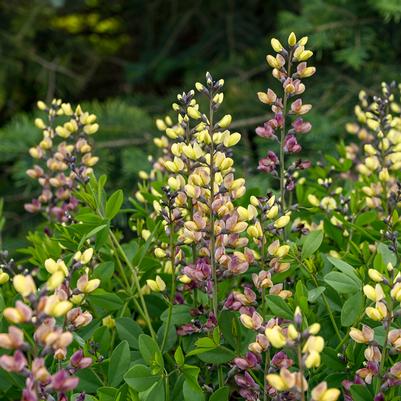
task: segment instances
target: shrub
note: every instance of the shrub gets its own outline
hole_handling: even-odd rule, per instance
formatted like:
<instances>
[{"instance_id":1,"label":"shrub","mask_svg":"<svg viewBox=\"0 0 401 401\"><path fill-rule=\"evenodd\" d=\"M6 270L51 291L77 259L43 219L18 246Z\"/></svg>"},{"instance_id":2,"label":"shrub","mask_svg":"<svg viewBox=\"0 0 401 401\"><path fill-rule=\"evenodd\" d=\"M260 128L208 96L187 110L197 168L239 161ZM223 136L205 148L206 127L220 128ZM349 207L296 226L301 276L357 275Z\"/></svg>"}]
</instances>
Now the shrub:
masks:
<instances>
[{"instance_id":1,"label":"shrub","mask_svg":"<svg viewBox=\"0 0 401 401\"><path fill-rule=\"evenodd\" d=\"M176 115L155 121L162 134L153 140L159 151L148 170L141 171L137 193L125 203L122 189L109 195L105 189L108 177L92 172L98 158L92 155L92 139L87 137L98 130L95 116L56 99L49 106L40 101L37 106L48 113L47 120L36 120L36 125L43 130L44 139L29 152L44 164L28 170L28 175L39 180L43 192L26 208L32 212L42 212L47 218L46 228L29 233L30 246L20 251L26 257L17 263L3 250L0 275L3 317L0 344L4 351L0 359L3 398L29 400L211 400L307 400L316 401L355 400L392 400L400 398L400 291L398 237L401 188L399 180L401 129L399 89L395 84L383 84L381 94L371 99L361 92L361 105L355 108L358 123L347 124L347 130L358 138L359 143L339 144L337 153L316 164L293 157L302 150L300 138L313 128L303 117L313 106L301 102L306 79L316 72L307 63L314 53L306 49L307 37L299 39L291 32L284 47L276 38L271 43L276 55L266 57L280 88L257 93L260 101L270 107L273 114L255 133L273 143L259 163L259 170L278 182L268 193L246 188L246 180L237 175L232 154L242 134L230 131L231 115L221 113L224 81L206 73L206 83L196 83L195 89L178 95L172 107ZM129 223L122 230L116 224L125 218Z\"/></svg>"}]
</instances>

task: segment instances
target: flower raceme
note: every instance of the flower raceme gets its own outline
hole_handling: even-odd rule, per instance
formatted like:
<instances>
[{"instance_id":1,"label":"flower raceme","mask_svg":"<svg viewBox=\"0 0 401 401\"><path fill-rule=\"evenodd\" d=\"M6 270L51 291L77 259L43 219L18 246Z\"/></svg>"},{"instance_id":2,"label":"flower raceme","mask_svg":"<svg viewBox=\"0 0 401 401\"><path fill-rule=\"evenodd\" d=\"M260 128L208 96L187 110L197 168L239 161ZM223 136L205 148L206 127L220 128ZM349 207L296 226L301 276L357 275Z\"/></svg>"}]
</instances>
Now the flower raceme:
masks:
<instances>
[{"instance_id":1,"label":"flower raceme","mask_svg":"<svg viewBox=\"0 0 401 401\"><path fill-rule=\"evenodd\" d=\"M89 324L92 320L91 313L73 305L78 301L83 306L85 299L85 295L97 288L100 283L98 279L88 280L89 266L93 256L93 249L89 248L82 252L76 253L72 259L72 264L68 267L63 258L56 260L50 258L45 260L43 268L50 276L40 288L36 283L32 275L19 273L10 268L9 273L12 278L13 287L22 299L16 301L15 306L5 308L2 315L9 324L8 333L0 333L0 348L14 351L13 355L4 355L0 357L0 367L9 372L18 373L26 377L26 381L22 400L37 400L39 396L53 397L56 393L59 400L65 399L67 392L74 389L78 385L79 379L73 375L77 370L85 368L92 364L92 357L85 357L81 349L70 355L74 331ZM78 271L85 266L85 273L78 278L76 288L71 287L71 279L73 272ZM28 334L25 330L29 325L32 329L35 348L30 345L32 340L27 339ZM52 358L61 364L50 365L45 357L51 354ZM23 323L24 331L17 326Z\"/></svg>"},{"instance_id":2,"label":"flower raceme","mask_svg":"<svg viewBox=\"0 0 401 401\"><path fill-rule=\"evenodd\" d=\"M79 105L74 111L69 103L64 103L59 99L55 99L48 105L41 101L37 103L39 110L47 112L47 121L37 117L35 124L43 133L43 138L37 146L30 149L29 153L36 163L31 169L27 170L27 175L33 179L37 180L42 189L41 194L30 203L25 205L25 209L30 213L43 212L48 213L53 220L65 222L71 219L69 215L77 207L78 201L72 194L80 182L85 182L93 171L92 167L98 162L98 157L92 155L92 146L89 138L98 131L99 127L95 115L83 111ZM56 125L59 119L64 124Z\"/></svg>"},{"instance_id":3,"label":"flower raceme","mask_svg":"<svg viewBox=\"0 0 401 401\"><path fill-rule=\"evenodd\" d=\"M302 80L313 75L316 69L307 65L307 60L314 54L305 48L308 38L304 37L298 40L293 32L287 40L288 46L283 46L279 40L271 39L271 45L276 54L275 56L267 55L266 59L269 66L273 69L271 74L281 83L282 95L278 95L270 88L265 92L258 92L259 100L270 107L273 114L272 118L256 129L257 135L274 140L279 145L279 157L271 149L265 158L261 159L259 163L259 170L279 176L280 182L280 201L283 210L285 205L285 193L294 189L297 171L309 167L310 162L299 160L286 167L285 154L299 153L302 148L297 139L298 135L308 133L312 127L310 123L304 120L302 116L308 113L312 107L310 104L304 104L299 96L305 92L305 86ZM296 117L291 124L291 128L287 127L290 115Z\"/></svg>"}]
</instances>

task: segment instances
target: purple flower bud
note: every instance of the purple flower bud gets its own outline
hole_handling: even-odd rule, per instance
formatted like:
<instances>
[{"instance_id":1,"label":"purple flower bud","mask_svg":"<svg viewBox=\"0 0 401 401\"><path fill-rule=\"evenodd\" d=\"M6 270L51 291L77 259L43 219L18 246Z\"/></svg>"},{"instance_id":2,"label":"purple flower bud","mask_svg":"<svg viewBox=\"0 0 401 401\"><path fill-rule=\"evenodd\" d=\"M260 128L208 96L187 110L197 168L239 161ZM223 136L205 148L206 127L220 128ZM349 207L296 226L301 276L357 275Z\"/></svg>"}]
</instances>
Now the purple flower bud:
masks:
<instances>
[{"instance_id":1,"label":"purple flower bud","mask_svg":"<svg viewBox=\"0 0 401 401\"><path fill-rule=\"evenodd\" d=\"M260 160L259 162L258 169L265 172L270 173L274 170L275 170L279 162L278 158L273 151L269 151L266 157Z\"/></svg>"},{"instance_id":2,"label":"purple flower bud","mask_svg":"<svg viewBox=\"0 0 401 401\"><path fill-rule=\"evenodd\" d=\"M79 378L70 376L66 370L60 370L51 377L51 380L50 387L56 391L61 392L67 392L73 390L77 386L79 382Z\"/></svg>"},{"instance_id":3,"label":"purple flower bud","mask_svg":"<svg viewBox=\"0 0 401 401\"><path fill-rule=\"evenodd\" d=\"M287 135L284 141L284 151L290 153L297 153L301 151L301 146L299 145L295 136L290 134L291 135Z\"/></svg>"}]
</instances>

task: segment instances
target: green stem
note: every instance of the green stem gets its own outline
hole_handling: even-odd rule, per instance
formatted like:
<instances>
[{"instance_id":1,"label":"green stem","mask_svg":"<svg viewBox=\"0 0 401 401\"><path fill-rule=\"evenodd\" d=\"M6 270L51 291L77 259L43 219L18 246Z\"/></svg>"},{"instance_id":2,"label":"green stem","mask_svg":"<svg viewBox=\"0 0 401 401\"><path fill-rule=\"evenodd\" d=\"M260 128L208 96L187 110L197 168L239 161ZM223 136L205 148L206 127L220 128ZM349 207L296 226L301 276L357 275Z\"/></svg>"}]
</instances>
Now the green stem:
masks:
<instances>
[{"instance_id":1,"label":"green stem","mask_svg":"<svg viewBox=\"0 0 401 401\"><path fill-rule=\"evenodd\" d=\"M172 312L176 289L175 253L174 240L173 233L174 235L174 226L171 222L170 227L169 243L170 253L170 260L172 268L171 288L170 293L170 299L168 311L168 315L167 319L166 326L162 341L161 350L163 352L167 339L171 323L172 317ZM172 218L171 208L170 209L170 223Z\"/></svg>"},{"instance_id":2,"label":"green stem","mask_svg":"<svg viewBox=\"0 0 401 401\"><path fill-rule=\"evenodd\" d=\"M266 350L265 361L264 373L264 377L263 396L263 400L266 401L267 401L267 393L265 389L266 389L267 381L266 377L267 375L270 364L270 357L269 350Z\"/></svg>"},{"instance_id":3,"label":"green stem","mask_svg":"<svg viewBox=\"0 0 401 401\"><path fill-rule=\"evenodd\" d=\"M299 365L300 381L301 401L305 401L304 380L303 381L304 375L304 367L302 359L302 356L301 343L299 343L297 348L298 364Z\"/></svg>"},{"instance_id":4,"label":"green stem","mask_svg":"<svg viewBox=\"0 0 401 401\"><path fill-rule=\"evenodd\" d=\"M118 252L127 266L128 266L132 273L132 278L133 278L136 289L139 296L142 307L144 318L148 326L151 335L154 340L156 338L156 334L153 328L150 317L148 311L147 306L142 293L141 288L138 277L137 271L130 261L117 239L112 231L110 231L110 235Z\"/></svg>"},{"instance_id":5,"label":"green stem","mask_svg":"<svg viewBox=\"0 0 401 401\"><path fill-rule=\"evenodd\" d=\"M341 335L337 325L335 321L334 316L331 309L327 299L324 293L322 293L322 298L329 316L329 317L340 343L343 341L343 337ZM305 265L299 257L295 256L296 259L304 269L306 272L312 279L316 288L320 286L319 285L317 279L314 274L310 273Z\"/></svg>"},{"instance_id":6,"label":"green stem","mask_svg":"<svg viewBox=\"0 0 401 401\"><path fill-rule=\"evenodd\" d=\"M213 312L217 321L218 318L218 287L217 272L215 260L215 237L214 228L215 218L213 210L214 192L215 177L214 164L214 153L213 130L213 117L212 98L210 98L209 111L209 134L211 138L210 151L210 201L209 205L210 215L210 259L212 271L213 286L212 295L212 302Z\"/></svg>"}]
</instances>

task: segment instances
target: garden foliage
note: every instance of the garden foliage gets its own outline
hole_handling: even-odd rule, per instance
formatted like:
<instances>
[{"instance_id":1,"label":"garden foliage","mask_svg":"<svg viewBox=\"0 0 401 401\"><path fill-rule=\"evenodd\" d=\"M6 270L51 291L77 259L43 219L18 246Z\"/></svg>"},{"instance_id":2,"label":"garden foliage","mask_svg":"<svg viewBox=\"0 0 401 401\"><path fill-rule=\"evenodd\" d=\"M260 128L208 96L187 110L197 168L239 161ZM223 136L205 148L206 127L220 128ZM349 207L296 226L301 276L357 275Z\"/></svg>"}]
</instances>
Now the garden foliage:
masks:
<instances>
[{"instance_id":1,"label":"garden foliage","mask_svg":"<svg viewBox=\"0 0 401 401\"><path fill-rule=\"evenodd\" d=\"M43 136L29 151L35 162L26 174L39 182L40 193L24 207L31 213L41 213L47 222L28 234L29 246L20 250L21 259L13 260L4 249L1 253L0 292L1 323L0 390L4 400L190 401L267 400L335 401L339 399L359 401L397 400L401 398L401 335L400 320L401 285L398 239L401 186L399 172L401 164L401 117L400 88L394 83L384 83L374 98L361 91L359 104L355 109L356 121L346 125L353 140L317 163L299 157L305 137L313 128L306 116L313 106L302 99L310 78L316 73L307 37L298 38L291 32L286 42L272 39L273 54L265 58L275 80L275 87L261 89L257 96L272 117L255 130L264 145L264 156L257 165L262 177L268 176L273 185L269 191L246 187L247 182L235 167L234 155L242 134L230 129L233 116L222 112L224 81L207 73L205 83L196 82L195 89L180 93L172 106L175 116L155 121L161 134L153 139L157 150L149 159L149 168L140 172L138 190L126 199L121 188L109 194L105 189L109 177L97 173L98 154L95 139L101 131L95 115L57 99L50 103L37 102L42 115L34 121ZM128 220L121 231L118 222Z\"/></svg>"}]
</instances>

